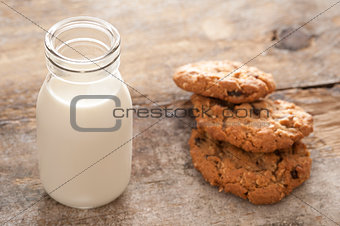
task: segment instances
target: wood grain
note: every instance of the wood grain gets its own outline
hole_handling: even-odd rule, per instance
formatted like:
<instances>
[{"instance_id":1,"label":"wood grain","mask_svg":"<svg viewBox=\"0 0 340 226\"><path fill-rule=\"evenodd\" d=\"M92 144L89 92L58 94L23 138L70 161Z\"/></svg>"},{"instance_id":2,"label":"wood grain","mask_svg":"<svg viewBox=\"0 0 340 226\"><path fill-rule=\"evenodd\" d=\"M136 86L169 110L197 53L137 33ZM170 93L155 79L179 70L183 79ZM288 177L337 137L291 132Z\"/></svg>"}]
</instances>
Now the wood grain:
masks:
<instances>
[{"instance_id":1,"label":"wood grain","mask_svg":"<svg viewBox=\"0 0 340 226\"><path fill-rule=\"evenodd\" d=\"M156 100L159 94L174 95L181 93L170 79L176 67L189 62L214 59L227 59L245 62L259 54L269 46L278 41L275 37L285 29L300 26L331 5L336 0L320 1L301 1L297 3L289 3L282 1L258 1L250 4L246 1L224 1L220 0L206 1L164 1L160 3L156 1L131 1L123 4L118 1L99 1L95 4L87 1L57 1L53 4L43 0L23 3L9 0L8 4L34 21L43 28L47 29L60 20L64 18L76 15L88 15L97 16L110 22L118 28L122 37L122 58L121 71L126 82L141 92ZM249 63L273 74L278 84L278 88L302 87L340 82L338 59L340 48L339 38L340 30L338 6L335 7L305 26L302 31L310 36L307 47L294 51L284 49L272 48ZM35 88L39 88L46 74L44 59L43 40L45 32L2 4L0 10L1 17L0 30L1 42L0 49L1 53L0 62L1 73L0 82L4 87L13 80L12 88L20 84L34 83ZM291 38L293 43L298 43L299 39L292 34ZM136 97L139 93L131 92Z\"/></svg>"},{"instance_id":2,"label":"wood grain","mask_svg":"<svg viewBox=\"0 0 340 226\"><path fill-rule=\"evenodd\" d=\"M339 210L340 202L340 168L340 84L339 64L340 42L340 23L339 6L336 6L307 25L294 36L248 63L273 74L280 90L273 94L272 98L284 99L300 105L313 115L315 122L314 133L305 140L312 153L313 165L311 177L307 182L278 204L267 206L255 206L232 195L220 193L205 182L192 165L187 143L191 129L186 125L192 123L191 119L185 118L186 123L175 119L164 119L150 129L142 132L158 119L134 119L134 135L141 133L133 142L133 170L130 184L122 196L107 206L90 210L78 210L62 206L50 198L44 198L8 224L39 225L69 225L74 224L123 225L226 225L302 225L333 225L332 219L340 224ZM174 107L183 105L189 107L189 94L176 87L172 80L172 74L177 66L194 61L224 59L246 62L280 39L287 30L296 28L334 3L334 0L316 1L228 1L217 0L207 1L181 0L169 1L82 1L58 0L51 2L43 0L26 1L4 1L46 29L61 19L77 15L91 15L107 20L118 28L122 37L122 47L121 71L126 82L141 93L131 90L135 107L154 107L152 103L142 96L146 95L162 106ZM0 181L0 222L3 222L36 202L45 194L39 180L35 140L36 136L35 105L37 94L46 74L43 45L44 31L0 3Z\"/></svg>"},{"instance_id":3,"label":"wood grain","mask_svg":"<svg viewBox=\"0 0 340 226\"><path fill-rule=\"evenodd\" d=\"M315 132L309 137L304 139L312 153L313 163L312 176L303 186L294 191L293 195L286 198L276 205L258 207L236 197L217 192L217 189L208 185L193 167L189 156L187 142L191 129L186 124L193 120L185 117L186 123L181 122L177 119L164 119L153 127L134 139L133 164L132 178L127 190L118 200L98 209L81 211L63 206L48 198L43 199L35 206L18 218L13 222L24 224L83 224L100 222L104 224L113 223L120 224L179 224L184 225L211 224L215 223L246 224L253 222L257 224L278 223L284 222L293 224L302 223L311 224L315 222L326 225L330 223L328 219L294 197L299 197L336 221L340 221L336 208L340 203L338 192L340 177L338 167L340 160L339 135L340 131L339 120L335 116L340 114L340 85L329 89L322 88L305 90L297 89L276 92L271 97L291 101L303 107L315 117ZM19 120L5 124L0 127L2 154L0 162L1 170L1 184L0 203L3 220L37 201L45 193L39 181L36 156L35 133L35 119L30 116L25 116ZM135 119L134 135L141 133L149 126L155 123L157 119ZM188 99L181 97L168 107L184 105L186 107L190 106ZM241 218L235 218L235 214L241 214Z\"/></svg>"}]
</instances>

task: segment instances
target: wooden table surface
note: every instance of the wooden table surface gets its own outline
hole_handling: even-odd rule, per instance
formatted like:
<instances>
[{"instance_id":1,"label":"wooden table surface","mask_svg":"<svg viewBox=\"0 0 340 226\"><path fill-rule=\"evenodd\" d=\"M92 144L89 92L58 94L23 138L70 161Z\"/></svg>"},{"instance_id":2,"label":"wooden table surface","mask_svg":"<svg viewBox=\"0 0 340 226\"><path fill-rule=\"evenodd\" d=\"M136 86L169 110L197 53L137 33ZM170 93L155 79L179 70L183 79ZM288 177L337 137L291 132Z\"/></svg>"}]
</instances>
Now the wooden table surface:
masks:
<instances>
[{"instance_id":1,"label":"wooden table surface","mask_svg":"<svg viewBox=\"0 0 340 226\"><path fill-rule=\"evenodd\" d=\"M50 1L42 0L20 1L5 0L0 3L0 222L12 225L116 224L133 225L249 225L335 225L340 223L340 40L340 3L318 16L314 17L336 3L336 0L262 1L187 0L161 1L80 1L60 0ZM157 119L134 119L134 135L140 134L133 140L133 166L132 177L128 187L121 197L106 206L89 210L79 210L63 206L50 198L41 198L45 193L39 180L36 141L35 104L38 92L47 72L45 64L43 43L45 32L37 26L47 29L59 20L76 15L89 15L104 19L117 26L122 38L122 56L120 69L126 83L162 106L172 107L183 104L188 108L190 94L177 88L172 81L172 75L176 67L186 63L203 60L227 59L241 61L257 67L274 75L279 89L271 97L291 101L301 106L314 116L315 125L313 134L304 139L311 151L313 160L311 178L286 198L274 205L256 206L230 194L219 193L217 189L209 185L192 166L187 143L191 129L176 118L165 118L147 130ZM130 89L135 107L152 107L155 105L140 94ZM315 19L285 40L263 52L290 31L302 25L313 18Z\"/></svg>"}]
</instances>

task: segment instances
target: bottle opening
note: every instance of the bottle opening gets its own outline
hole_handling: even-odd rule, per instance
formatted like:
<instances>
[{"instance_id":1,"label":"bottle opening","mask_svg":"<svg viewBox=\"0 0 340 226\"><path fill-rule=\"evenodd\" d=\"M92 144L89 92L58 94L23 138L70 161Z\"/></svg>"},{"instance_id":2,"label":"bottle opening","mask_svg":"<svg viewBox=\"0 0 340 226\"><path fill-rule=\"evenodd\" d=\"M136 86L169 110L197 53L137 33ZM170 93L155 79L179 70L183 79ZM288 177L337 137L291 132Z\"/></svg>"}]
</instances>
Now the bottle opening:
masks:
<instances>
[{"instance_id":1,"label":"bottle opening","mask_svg":"<svg viewBox=\"0 0 340 226\"><path fill-rule=\"evenodd\" d=\"M45 39L46 55L49 69L59 69L77 73L78 72L82 73L100 70L116 63L119 64L120 48L120 36L117 30L110 24L100 19L91 17L74 17L63 20L51 27L46 35Z\"/></svg>"}]
</instances>

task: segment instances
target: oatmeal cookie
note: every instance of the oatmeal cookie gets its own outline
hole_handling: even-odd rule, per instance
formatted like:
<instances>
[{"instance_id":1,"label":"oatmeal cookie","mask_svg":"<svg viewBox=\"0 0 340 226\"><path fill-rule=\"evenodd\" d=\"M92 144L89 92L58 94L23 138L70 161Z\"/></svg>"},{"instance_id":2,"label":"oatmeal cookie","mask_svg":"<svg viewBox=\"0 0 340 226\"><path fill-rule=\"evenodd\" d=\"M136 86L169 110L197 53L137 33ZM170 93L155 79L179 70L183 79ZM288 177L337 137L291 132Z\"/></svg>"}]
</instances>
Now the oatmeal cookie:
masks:
<instances>
[{"instance_id":1,"label":"oatmeal cookie","mask_svg":"<svg viewBox=\"0 0 340 226\"><path fill-rule=\"evenodd\" d=\"M193 110L196 117L197 127L203 130L216 140L225 141L246 151L253 152L272 152L278 149L288 148L304 137L309 135L313 130L313 119L311 115L307 113L301 108L292 103L281 100L275 100L265 99L251 103L233 104L218 99L206 97L194 94L191 99L194 106Z\"/></svg>"},{"instance_id":2,"label":"oatmeal cookie","mask_svg":"<svg viewBox=\"0 0 340 226\"><path fill-rule=\"evenodd\" d=\"M309 178L310 174L312 160L309 156L309 152L302 142L297 142L291 147L285 150L278 150L272 153L255 153L247 152L228 143L211 139L202 131L193 129L190 140L189 139L190 152L194 166L211 185L219 187L220 191L229 192L242 198L247 199L254 204L269 204L276 203L293 191L292 190L300 185Z\"/></svg>"},{"instance_id":3,"label":"oatmeal cookie","mask_svg":"<svg viewBox=\"0 0 340 226\"><path fill-rule=\"evenodd\" d=\"M263 72L256 68L247 66L246 65L242 66L242 63L229 61L208 61L204 62L200 62L192 64L188 64L178 68L173 77L174 82L182 89L199 94L210 97L218 98L233 103L238 103L251 102L259 99L274 91L275 89L275 83L271 74Z\"/></svg>"}]
</instances>

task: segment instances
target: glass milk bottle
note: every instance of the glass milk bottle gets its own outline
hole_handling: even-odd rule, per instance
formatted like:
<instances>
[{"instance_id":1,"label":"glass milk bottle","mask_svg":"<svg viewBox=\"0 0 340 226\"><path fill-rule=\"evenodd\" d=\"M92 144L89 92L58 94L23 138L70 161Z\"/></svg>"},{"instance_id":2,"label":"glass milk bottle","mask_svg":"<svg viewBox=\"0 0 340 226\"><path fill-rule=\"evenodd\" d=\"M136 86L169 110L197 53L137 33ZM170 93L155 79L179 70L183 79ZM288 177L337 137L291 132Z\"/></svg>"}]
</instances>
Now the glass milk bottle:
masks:
<instances>
[{"instance_id":1,"label":"glass milk bottle","mask_svg":"<svg viewBox=\"0 0 340 226\"><path fill-rule=\"evenodd\" d=\"M126 188L130 179L132 148L132 117L113 118L113 110L119 108L125 109L132 108L131 97L118 69L120 62L120 36L116 29L110 24L100 19L88 17L76 17L64 20L54 25L46 35L45 40L47 68L49 72L42 86L38 97L36 110L37 124L37 139L40 175L41 181L47 193L55 200L65 205L77 208L94 208L108 203L117 198Z\"/></svg>"}]
</instances>

